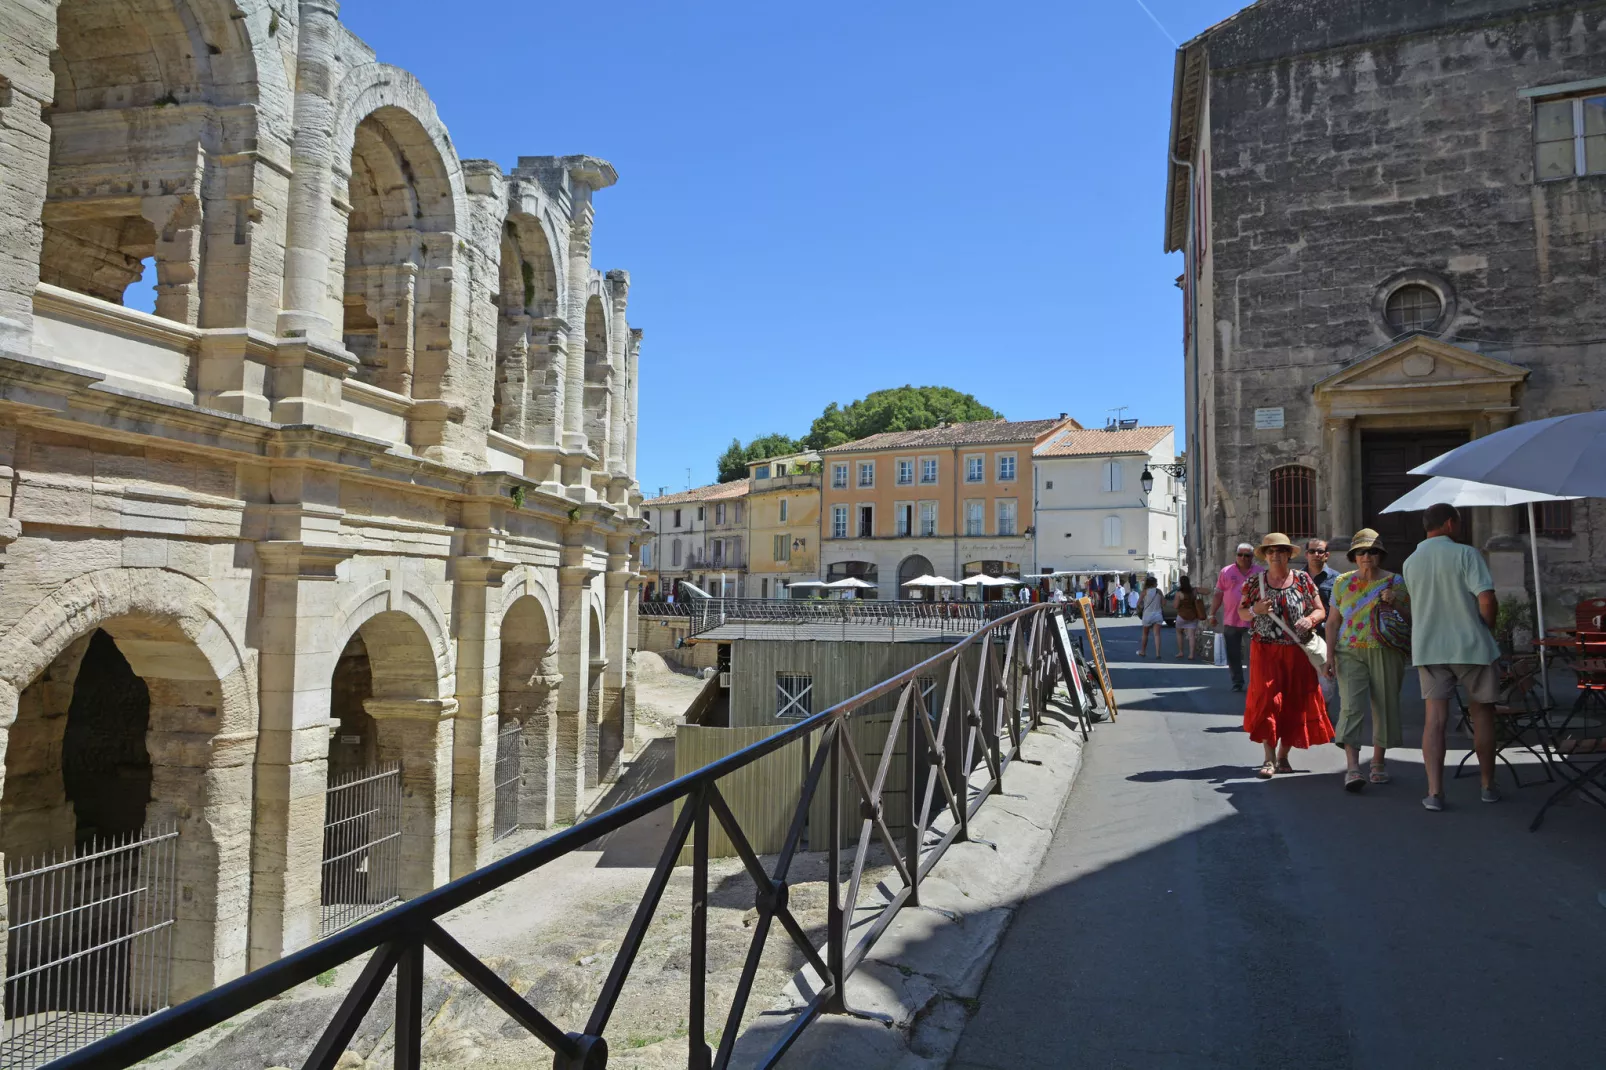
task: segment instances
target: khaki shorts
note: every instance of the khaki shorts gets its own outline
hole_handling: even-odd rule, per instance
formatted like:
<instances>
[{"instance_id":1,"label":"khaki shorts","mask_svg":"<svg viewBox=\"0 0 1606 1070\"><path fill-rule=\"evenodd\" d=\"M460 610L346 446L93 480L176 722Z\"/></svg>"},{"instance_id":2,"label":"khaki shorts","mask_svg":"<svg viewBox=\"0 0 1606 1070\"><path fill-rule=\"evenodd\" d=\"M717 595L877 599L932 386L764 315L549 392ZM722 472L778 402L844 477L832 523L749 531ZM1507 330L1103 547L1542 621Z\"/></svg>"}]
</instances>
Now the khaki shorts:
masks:
<instances>
[{"instance_id":1,"label":"khaki shorts","mask_svg":"<svg viewBox=\"0 0 1606 1070\"><path fill-rule=\"evenodd\" d=\"M1454 698L1458 683L1466 689L1468 700L1473 703L1494 704L1499 700L1499 674L1496 665L1447 664L1417 667L1423 698L1429 700L1448 700Z\"/></svg>"}]
</instances>

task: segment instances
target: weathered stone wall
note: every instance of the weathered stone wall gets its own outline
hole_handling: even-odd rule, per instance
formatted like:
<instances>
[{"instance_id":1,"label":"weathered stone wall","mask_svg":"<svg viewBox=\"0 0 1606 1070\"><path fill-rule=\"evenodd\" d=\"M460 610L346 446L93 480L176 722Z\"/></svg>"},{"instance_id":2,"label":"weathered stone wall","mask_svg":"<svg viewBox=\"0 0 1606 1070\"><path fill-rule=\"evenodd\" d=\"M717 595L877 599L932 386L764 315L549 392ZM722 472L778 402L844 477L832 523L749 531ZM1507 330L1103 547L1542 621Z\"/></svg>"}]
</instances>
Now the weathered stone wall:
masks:
<instances>
[{"instance_id":1,"label":"weathered stone wall","mask_svg":"<svg viewBox=\"0 0 1606 1070\"><path fill-rule=\"evenodd\" d=\"M69 848L79 825L71 803L98 728L71 704L115 677L83 653L100 631L147 693L148 817L179 827L175 998L184 998L318 938L327 778L384 759L402 764L402 893L412 896L490 859L497 729L504 715L526 723L524 824L573 818L632 742L629 657L641 530L633 456L638 335L626 323L628 276L591 266L592 194L615 181L612 167L590 157L523 157L511 176L489 161L461 161L426 91L411 74L386 65L339 23L335 0L163 0L135 7L110 0L0 0L0 759L0 852ZM155 315L120 307L147 257L156 267ZM602 300L609 329L585 332L586 305Z\"/></svg>"},{"instance_id":2,"label":"weathered stone wall","mask_svg":"<svg viewBox=\"0 0 1606 1070\"><path fill-rule=\"evenodd\" d=\"M1510 363L1529 373L1514 397L1515 411L1481 427L1482 411L1392 419L1395 427L1460 425L1480 434L1504 419L1524 420L1606 406L1606 384L1598 373L1606 352L1606 292L1600 285L1599 245L1606 234L1606 176L1535 182L1532 103L1519 90L1606 74L1606 4L1492 0L1377 3L1285 0L1248 8L1208 36L1209 254L1212 275L1206 309L1213 359L1206 400L1208 478L1221 495L1205 512L1205 566L1220 567L1237 541L1264 531L1268 471L1285 463L1316 468L1321 532L1348 537L1333 525L1350 522L1326 485L1347 445L1336 443L1312 392L1317 383L1391 344L1381 296L1407 273L1422 273L1447 293L1449 310L1432 332L1439 340ZM1578 503L1574 537L1547 548L1545 566L1560 586L1598 583L1606 521L1599 503ZM1253 411L1273 407L1285 409L1285 429L1255 431ZM1483 522L1483 537L1510 530L1512 519Z\"/></svg>"}]
</instances>

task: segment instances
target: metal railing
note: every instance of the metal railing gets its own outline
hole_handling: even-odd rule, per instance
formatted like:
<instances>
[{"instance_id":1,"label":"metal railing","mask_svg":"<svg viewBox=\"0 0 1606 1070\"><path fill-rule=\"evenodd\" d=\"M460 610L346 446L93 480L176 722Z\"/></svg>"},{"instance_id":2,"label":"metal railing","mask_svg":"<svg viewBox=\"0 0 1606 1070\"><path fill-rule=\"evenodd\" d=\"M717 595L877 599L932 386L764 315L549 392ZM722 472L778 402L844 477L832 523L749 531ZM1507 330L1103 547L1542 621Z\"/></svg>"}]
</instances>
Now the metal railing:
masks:
<instances>
[{"instance_id":1,"label":"metal railing","mask_svg":"<svg viewBox=\"0 0 1606 1070\"><path fill-rule=\"evenodd\" d=\"M370 956L304 1064L307 1070L333 1069L393 975L395 1068L419 1070L424 1012L424 953L427 948L554 1054L555 1070L604 1070L608 1060L608 1028L683 847L691 844L687 1004L682 1019L693 1070L728 1067L770 932L777 926L823 982L803 1009L786 1025L757 1065L771 1068L820 1014L845 1011L844 984L901 908L921 902L921 885L952 843L969 838L970 821L989 797L1004 792L1004 777L1044 713L1060 670L1045 626L1059 607L1041 603L994 621L915 667L736 752L545 839L63 1059L52 1070L126 1068L346 962ZM442 927L442 917L609 834L679 804L679 812L587 1020L577 1031L564 1031ZM714 821L730 839L756 889L752 938L715 1049L709 1047L708 965L709 841ZM783 848L766 869L717 785L720 779L800 740L811 740L813 756L795 803ZM829 819L809 836L824 841L828 890L825 944L817 950L788 904L790 876L816 795L826 793ZM899 886L871 922L858 898L873 838L883 844ZM903 762L912 814L894 836L882 811L883 790L894 761ZM850 732L871 723L886 726L878 761L867 769ZM946 681L941 710L930 717L921 702L923 680L941 675ZM858 815L857 845L844 878L844 818Z\"/></svg>"},{"instance_id":2,"label":"metal railing","mask_svg":"<svg viewBox=\"0 0 1606 1070\"><path fill-rule=\"evenodd\" d=\"M966 633L1023 608L1020 603L1010 602L845 599L797 599L693 598L687 602L691 618L690 635L698 635L727 623L754 622L797 624L859 624L925 628Z\"/></svg>"},{"instance_id":3,"label":"metal railing","mask_svg":"<svg viewBox=\"0 0 1606 1070\"><path fill-rule=\"evenodd\" d=\"M38 1067L168 1006L175 905L177 831L170 826L119 839L93 839L82 845L20 864L6 876L8 941L6 958L5 1019L0 1035L0 1068L19 1070Z\"/></svg>"},{"instance_id":4,"label":"metal railing","mask_svg":"<svg viewBox=\"0 0 1606 1070\"><path fill-rule=\"evenodd\" d=\"M399 870L401 827L401 771L397 763L382 763L371 768L331 777L326 793L326 813L322 867L320 933L328 935L399 902Z\"/></svg>"},{"instance_id":5,"label":"metal railing","mask_svg":"<svg viewBox=\"0 0 1606 1070\"><path fill-rule=\"evenodd\" d=\"M674 602L655 601L638 603L638 616L690 617L690 608L688 602Z\"/></svg>"},{"instance_id":6,"label":"metal railing","mask_svg":"<svg viewBox=\"0 0 1606 1070\"><path fill-rule=\"evenodd\" d=\"M498 731L494 779L493 841L501 840L519 829L519 791L521 776L522 738L523 724L510 718Z\"/></svg>"}]
</instances>

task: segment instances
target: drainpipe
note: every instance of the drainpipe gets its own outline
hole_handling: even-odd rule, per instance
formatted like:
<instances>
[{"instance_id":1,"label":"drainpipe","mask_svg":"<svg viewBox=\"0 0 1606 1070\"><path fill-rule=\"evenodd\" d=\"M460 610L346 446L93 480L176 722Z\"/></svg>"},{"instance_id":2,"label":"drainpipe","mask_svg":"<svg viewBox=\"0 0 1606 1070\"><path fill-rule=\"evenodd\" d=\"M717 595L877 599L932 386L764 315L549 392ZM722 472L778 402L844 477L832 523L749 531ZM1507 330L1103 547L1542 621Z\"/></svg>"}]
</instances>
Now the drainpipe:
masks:
<instances>
[{"instance_id":1,"label":"drainpipe","mask_svg":"<svg viewBox=\"0 0 1606 1070\"><path fill-rule=\"evenodd\" d=\"M1200 327L1196 313L1198 303L1195 299L1195 308L1187 310L1184 320L1193 319L1194 327L1191 338L1185 339L1185 357L1189 364L1189 403L1186 415L1186 443L1193 488L1197 488L1204 475L1199 465L1201 453L1198 436L1199 381L1198 336ZM1185 275L1193 271L1195 256L1195 168L1192 162L1178 157L1173 153L1168 154L1172 164L1186 169L1188 177L1188 219L1185 251ZM1198 502L1194 502L1188 518L1193 537L1188 547L1188 561L1190 573L1199 567L1203 558L1203 535ZM1184 289L1185 296L1194 292L1191 284Z\"/></svg>"}]
</instances>

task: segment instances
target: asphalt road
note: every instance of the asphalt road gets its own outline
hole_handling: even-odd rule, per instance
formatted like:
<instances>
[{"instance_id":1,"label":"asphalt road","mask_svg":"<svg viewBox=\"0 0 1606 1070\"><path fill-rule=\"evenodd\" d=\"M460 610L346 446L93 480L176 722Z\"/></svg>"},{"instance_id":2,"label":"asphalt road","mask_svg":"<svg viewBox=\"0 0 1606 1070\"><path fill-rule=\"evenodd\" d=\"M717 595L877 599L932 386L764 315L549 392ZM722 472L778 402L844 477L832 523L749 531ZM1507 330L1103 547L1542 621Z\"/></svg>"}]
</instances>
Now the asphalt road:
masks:
<instances>
[{"instance_id":1,"label":"asphalt road","mask_svg":"<svg viewBox=\"0 0 1606 1070\"><path fill-rule=\"evenodd\" d=\"M1295 773L1262 783L1253 776L1261 751L1241 731L1241 696L1230 692L1226 670L1174 661L1135 663L1137 627L1114 624L1103 630L1118 689L1120 720L1097 730L1045 861L994 962L950 1069L1049 1067L1317 1067L1598 1068L1606 1063L1606 812L1586 803L1553 807L1538 833L1526 828L1551 786L1514 789L1503 771L1504 803L1480 805L1475 774L1447 783L1447 811L1433 815L1419 806L1425 787L1418 750L1390 752L1394 782L1352 797L1341 790L1342 753L1330 746L1294 754ZM1419 744L1422 706L1407 681L1406 744ZM1451 736L1451 762L1465 752L1466 741Z\"/></svg>"}]
</instances>

